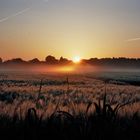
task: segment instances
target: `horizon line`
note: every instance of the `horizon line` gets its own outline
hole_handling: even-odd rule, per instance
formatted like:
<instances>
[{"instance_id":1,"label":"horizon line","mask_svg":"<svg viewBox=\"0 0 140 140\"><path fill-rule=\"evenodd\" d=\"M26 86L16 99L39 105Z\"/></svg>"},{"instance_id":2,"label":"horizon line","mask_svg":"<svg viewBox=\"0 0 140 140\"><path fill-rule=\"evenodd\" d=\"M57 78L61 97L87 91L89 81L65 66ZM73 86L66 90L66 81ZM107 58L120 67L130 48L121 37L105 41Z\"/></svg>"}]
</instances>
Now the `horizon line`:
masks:
<instances>
[{"instance_id":1,"label":"horizon line","mask_svg":"<svg viewBox=\"0 0 140 140\"><path fill-rule=\"evenodd\" d=\"M11 60L20 59L27 62L32 60L37 59L41 62L45 61L46 57L50 56L55 58L56 60L60 60L61 58L66 59L69 61L71 61L73 60L62 56L60 57L56 57L52 55L49 55L47 56L42 60L36 57L29 59L25 59L21 57L15 57L7 59L3 59L1 56L0 59L2 59L2 63L3 62ZM129 59L140 59L140 57L125 57L119 56L121 57L95 57L85 58L81 58L81 60L85 60L96 59L100 59L98 60L103 59L122 59L120 58Z\"/></svg>"}]
</instances>

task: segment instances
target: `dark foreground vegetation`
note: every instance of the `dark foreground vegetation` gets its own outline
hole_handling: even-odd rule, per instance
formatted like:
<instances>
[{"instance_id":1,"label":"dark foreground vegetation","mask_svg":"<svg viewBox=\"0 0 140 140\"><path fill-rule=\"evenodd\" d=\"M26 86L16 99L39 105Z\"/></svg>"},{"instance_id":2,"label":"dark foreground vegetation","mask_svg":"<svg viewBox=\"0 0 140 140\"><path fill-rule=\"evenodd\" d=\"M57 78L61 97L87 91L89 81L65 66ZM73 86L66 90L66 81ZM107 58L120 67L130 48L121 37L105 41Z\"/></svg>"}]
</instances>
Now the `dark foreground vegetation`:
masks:
<instances>
[{"instance_id":1,"label":"dark foreground vegetation","mask_svg":"<svg viewBox=\"0 0 140 140\"><path fill-rule=\"evenodd\" d=\"M26 140L27 139L31 140L38 139L49 139L72 140L77 139L94 140L109 140L107 139L116 140L138 140L140 137L140 119L139 112L134 113L132 117L124 116L122 117L118 115L119 110L124 107L124 106L129 104L129 102L128 102L124 104L118 104L114 107L113 107L109 104L106 101L106 96L105 94L103 101L98 100L100 101L97 103L91 103L87 104L87 108L85 113L81 113L75 116L63 111L58 110L58 106L56 106L56 108L53 114L44 119L43 120L43 116L38 116L35 108L29 108L26 113L25 118L23 118L19 115L15 113L13 117L2 115L0 117L0 138L3 139ZM94 113L89 113L89 110L91 106L95 106L95 111L92 112Z\"/></svg>"}]
</instances>

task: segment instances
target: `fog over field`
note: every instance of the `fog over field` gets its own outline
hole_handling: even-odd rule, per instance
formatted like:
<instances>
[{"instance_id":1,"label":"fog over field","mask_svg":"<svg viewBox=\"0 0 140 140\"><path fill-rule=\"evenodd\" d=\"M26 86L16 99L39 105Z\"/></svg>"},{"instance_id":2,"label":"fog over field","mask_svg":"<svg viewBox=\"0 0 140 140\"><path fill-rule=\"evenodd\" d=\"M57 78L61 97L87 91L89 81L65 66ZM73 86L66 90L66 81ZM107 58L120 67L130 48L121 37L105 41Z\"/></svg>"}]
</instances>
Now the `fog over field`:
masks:
<instances>
[{"instance_id":1,"label":"fog over field","mask_svg":"<svg viewBox=\"0 0 140 140\"><path fill-rule=\"evenodd\" d=\"M140 81L140 69L130 68L123 68L109 67L97 66L93 66L88 64L82 65L76 65L72 64L72 65L50 65L30 65L32 66L17 65L5 67L1 67L0 70L0 77L3 77L3 75L8 75L8 76L12 74L18 75L19 74L25 74L30 75L34 74L39 75L43 74L50 75L73 75L75 74L80 75L84 75L88 77L90 77L94 79L99 79L105 81L110 81L123 82L127 84L139 85ZM14 77L13 78L14 80Z\"/></svg>"}]
</instances>

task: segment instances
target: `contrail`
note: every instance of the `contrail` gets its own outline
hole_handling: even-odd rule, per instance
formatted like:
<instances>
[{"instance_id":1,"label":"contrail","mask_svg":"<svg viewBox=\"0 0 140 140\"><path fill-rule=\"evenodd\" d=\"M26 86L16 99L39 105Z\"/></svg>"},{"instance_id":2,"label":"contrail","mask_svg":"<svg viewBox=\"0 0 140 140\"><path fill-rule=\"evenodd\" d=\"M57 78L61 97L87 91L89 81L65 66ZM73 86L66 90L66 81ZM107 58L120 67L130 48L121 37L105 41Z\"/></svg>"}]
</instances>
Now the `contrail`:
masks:
<instances>
[{"instance_id":1,"label":"contrail","mask_svg":"<svg viewBox=\"0 0 140 140\"><path fill-rule=\"evenodd\" d=\"M0 23L4 22L12 18L22 14L28 11L32 8L34 7L32 5L30 8L26 8L22 10L17 12L18 13L14 13L14 14L0 19ZM49 0L42 0L42 2L46 2L45 3L49 2Z\"/></svg>"},{"instance_id":2,"label":"contrail","mask_svg":"<svg viewBox=\"0 0 140 140\"><path fill-rule=\"evenodd\" d=\"M0 23L4 22L12 18L22 14L30 10L30 8L27 8L14 14L1 19L0 18Z\"/></svg>"},{"instance_id":3,"label":"contrail","mask_svg":"<svg viewBox=\"0 0 140 140\"><path fill-rule=\"evenodd\" d=\"M140 38L134 38L126 40L126 42L131 42L140 40Z\"/></svg>"}]
</instances>

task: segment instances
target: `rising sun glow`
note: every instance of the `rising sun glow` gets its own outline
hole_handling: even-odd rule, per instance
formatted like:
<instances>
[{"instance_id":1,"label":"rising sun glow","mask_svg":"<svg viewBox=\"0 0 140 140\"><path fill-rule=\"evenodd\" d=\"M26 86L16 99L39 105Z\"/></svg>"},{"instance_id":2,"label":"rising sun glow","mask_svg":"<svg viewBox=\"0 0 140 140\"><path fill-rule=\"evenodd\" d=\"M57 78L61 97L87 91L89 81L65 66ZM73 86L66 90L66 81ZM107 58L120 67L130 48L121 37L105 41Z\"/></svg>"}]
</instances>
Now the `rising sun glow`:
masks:
<instances>
[{"instance_id":1,"label":"rising sun glow","mask_svg":"<svg viewBox=\"0 0 140 140\"><path fill-rule=\"evenodd\" d=\"M81 59L79 56L75 56L73 59L73 62L76 63L80 63Z\"/></svg>"},{"instance_id":2,"label":"rising sun glow","mask_svg":"<svg viewBox=\"0 0 140 140\"><path fill-rule=\"evenodd\" d=\"M58 72L62 72L63 73L68 72L72 72L76 69L72 66L62 66L64 67L60 67L55 70Z\"/></svg>"}]
</instances>

